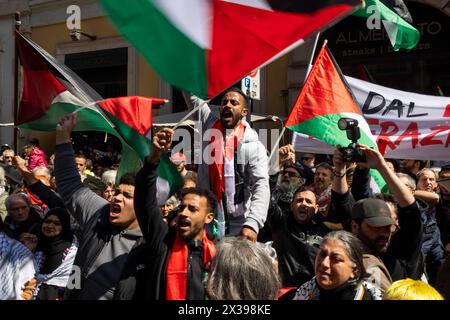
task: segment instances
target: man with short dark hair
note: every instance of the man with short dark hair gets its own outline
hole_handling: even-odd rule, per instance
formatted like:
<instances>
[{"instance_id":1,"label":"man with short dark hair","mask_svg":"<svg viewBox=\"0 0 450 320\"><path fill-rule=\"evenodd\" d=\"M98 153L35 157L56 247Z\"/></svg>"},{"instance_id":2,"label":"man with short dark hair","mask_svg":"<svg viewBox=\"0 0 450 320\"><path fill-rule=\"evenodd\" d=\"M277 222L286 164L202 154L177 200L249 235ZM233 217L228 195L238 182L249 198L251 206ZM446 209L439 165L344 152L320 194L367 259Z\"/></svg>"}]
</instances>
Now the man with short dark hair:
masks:
<instances>
[{"instance_id":1,"label":"man with short dark hair","mask_svg":"<svg viewBox=\"0 0 450 320\"><path fill-rule=\"evenodd\" d=\"M314 178L314 182L309 188L315 193L319 207L319 211L322 215L326 216L327 214L329 205L331 201L331 188L333 167L329 164L325 162L317 164L315 171Z\"/></svg>"},{"instance_id":2,"label":"man with short dark hair","mask_svg":"<svg viewBox=\"0 0 450 320\"><path fill-rule=\"evenodd\" d=\"M192 95L186 102L191 106L199 106L199 119L202 124L202 147L204 158L199 166L197 178L197 186L212 191L218 199L219 207L217 217L220 235L240 235L252 241L256 241L258 232L264 225L270 200L270 194L268 170L268 159L266 149L259 140L257 134L245 120L248 113L247 96L238 88L231 88L224 93L219 110L220 119L213 113L206 102Z\"/></svg>"},{"instance_id":3,"label":"man with short dark hair","mask_svg":"<svg viewBox=\"0 0 450 320\"><path fill-rule=\"evenodd\" d=\"M161 155L171 146L173 130L165 128L154 135L152 152L147 156L144 166L137 174L134 201L138 220L145 239L146 243L136 260L148 258L146 265L145 276L139 276L137 268L141 264L129 265L124 270L123 277L115 297L117 299L185 300L200 300L205 298L204 280L215 252L215 247L213 243L207 236L205 226L213 221L216 202L214 195L208 191L198 188L183 189L181 193L181 202L176 211L176 223L173 228L171 223L165 222L157 204L156 193L157 170ZM130 282L126 280L136 275L136 279Z\"/></svg>"},{"instance_id":4,"label":"man with short dark hair","mask_svg":"<svg viewBox=\"0 0 450 320\"><path fill-rule=\"evenodd\" d=\"M401 161L402 172L409 175L410 176L417 182L417 173L421 170L426 167L426 161L422 160L406 159L402 160Z\"/></svg>"},{"instance_id":5,"label":"man with short dark hair","mask_svg":"<svg viewBox=\"0 0 450 320\"><path fill-rule=\"evenodd\" d=\"M315 154L311 153L302 153L300 158L301 162L303 165L308 167L312 169L313 167L314 169L315 163L314 165L315 159Z\"/></svg>"},{"instance_id":6,"label":"man with short dark hair","mask_svg":"<svg viewBox=\"0 0 450 320\"><path fill-rule=\"evenodd\" d=\"M89 300L109 300L113 298L116 285L131 249L141 241L142 235L135 213L133 200L135 187L133 179L128 179L126 175L119 183L112 201L108 202L85 186L81 181L74 159L74 152L71 142L71 133L76 124L76 114L70 114L59 121L56 132L55 174L59 192L65 203L68 210L78 223L82 231L82 236L79 240L80 244L74 264L81 269L81 287L73 289L68 286L65 295L66 299Z\"/></svg>"},{"instance_id":7,"label":"man with short dark hair","mask_svg":"<svg viewBox=\"0 0 450 320\"><path fill-rule=\"evenodd\" d=\"M282 210L280 206L273 202L270 204L267 223L272 231L273 246L277 252L279 269L284 287L297 287L309 280L314 276L314 263L322 238L331 230L323 224L322 219L316 219L319 207L316 200L316 196L314 192L304 187L301 187L294 192L292 201L290 205L290 210Z\"/></svg>"}]
</instances>

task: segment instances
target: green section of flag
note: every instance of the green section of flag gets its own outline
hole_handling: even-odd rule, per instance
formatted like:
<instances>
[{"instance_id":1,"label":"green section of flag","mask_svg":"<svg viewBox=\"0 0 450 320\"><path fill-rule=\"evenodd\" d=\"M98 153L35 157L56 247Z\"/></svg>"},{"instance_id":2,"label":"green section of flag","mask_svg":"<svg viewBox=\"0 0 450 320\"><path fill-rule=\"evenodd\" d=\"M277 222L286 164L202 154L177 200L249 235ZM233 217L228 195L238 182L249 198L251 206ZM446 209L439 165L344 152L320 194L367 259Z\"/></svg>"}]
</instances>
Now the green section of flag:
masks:
<instances>
[{"instance_id":1,"label":"green section of flag","mask_svg":"<svg viewBox=\"0 0 450 320\"><path fill-rule=\"evenodd\" d=\"M299 124L288 127L290 130L312 136L333 146L339 145L346 146L352 142L347 138L346 131L338 129L338 121L342 118L352 118L361 121L361 116L356 114L353 118L350 114L346 113L344 114L330 114L309 119ZM358 143L373 147L378 149L376 143L362 130L360 129L361 137L358 141Z\"/></svg>"},{"instance_id":2,"label":"green section of flag","mask_svg":"<svg viewBox=\"0 0 450 320\"><path fill-rule=\"evenodd\" d=\"M207 98L206 51L195 44L178 29L148 0L136 0L128 2L121 0L102 0L103 7L115 26L140 53L144 56L154 69L164 80L173 85L193 93L202 98Z\"/></svg>"},{"instance_id":3,"label":"green section of flag","mask_svg":"<svg viewBox=\"0 0 450 320\"><path fill-rule=\"evenodd\" d=\"M380 24L380 28L382 23L386 31L395 52L401 48L406 49L412 49L416 46L420 39L420 32L403 19L400 16L390 9L379 0L365 0L365 6L354 13L354 15L371 19L368 23L376 25L376 19L381 19Z\"/></svg>"},{"instance_id":4,"label":"green section of flag","mask_svg":"<svg viewBox=\"0 0 450 320\"><path fill-rule=\"evenodd\" d=\"M122 121L106 111L105 113L108 118L115 126L117 131L120 135L121 140L125 141L127 149L134 150L131 154L137 154L138 158L129 156L129 159L122 159L121 164L126 162L130 173L131 172L137 171L145 160L145 158L150 152L152 148L151 140L140 134ZM170 195L179 190L183 185L183 180L176 168L170 161L170 160L165 154L161 158L160 164L158 167L158 176L168 182L170 187ZM128 155L122 151L123 157ZM132 170L135 166L137 170Z\"/></svg>"},{"instance_id":5,"label":"green section of flag","mask_svg":"<svg viewBox=\"0 0 450 320\"><path fill-rule=\"evenodd\" d=\"M61 118L74 111L78 110L76 131L102 131L117 135L106 119L94 108L84 107L68 102L55 102L57 103L52 103L47 112L43 116L36 120L19 125L21 128L39 131L48 131L52 132L56 130L56 126Z\"/></svg>"},{"instance_id":6,"label":"green section of flag","mask_svg":"<svg viewBox=\"0 0 450 320\"><path fill-rule=\"evenodd\" d=\"M343 114L330 114L313 118L296 125L289 126L288 128L293 131L309 135L335 147L338 145L347 146L352 142L348 139L345 131L339 129L337 124L339 120L344 117L358 119L356 120L361 121L361 116L356 114L353 118L350 114L347 113ZM363 144L378 150L376 143L362 130L360 130L361 136L357 143ZM386 188L386 184L380 173L376 170L371 169L370 173L381 191Z\"/></svg>"}]
</instances>

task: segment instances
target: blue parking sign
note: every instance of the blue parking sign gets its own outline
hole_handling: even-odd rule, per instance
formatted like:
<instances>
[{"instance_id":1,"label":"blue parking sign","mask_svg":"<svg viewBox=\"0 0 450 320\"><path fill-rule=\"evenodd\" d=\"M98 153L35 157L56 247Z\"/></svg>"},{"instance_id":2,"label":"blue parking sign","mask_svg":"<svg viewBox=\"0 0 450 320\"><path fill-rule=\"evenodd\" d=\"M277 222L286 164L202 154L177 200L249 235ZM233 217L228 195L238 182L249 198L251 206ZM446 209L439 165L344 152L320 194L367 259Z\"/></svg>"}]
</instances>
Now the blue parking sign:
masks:
<instances>
[{"instance_id":1,"label":"blue parking sign","mask_svg":"<svg viewBox=\"0 0 450 320\"><path fill-rule=\"evenodd\" d=\"M244 85L246 88L250 88L250 80L247 76L245 79L244 77Z\"/></svg>"}]
</instances>

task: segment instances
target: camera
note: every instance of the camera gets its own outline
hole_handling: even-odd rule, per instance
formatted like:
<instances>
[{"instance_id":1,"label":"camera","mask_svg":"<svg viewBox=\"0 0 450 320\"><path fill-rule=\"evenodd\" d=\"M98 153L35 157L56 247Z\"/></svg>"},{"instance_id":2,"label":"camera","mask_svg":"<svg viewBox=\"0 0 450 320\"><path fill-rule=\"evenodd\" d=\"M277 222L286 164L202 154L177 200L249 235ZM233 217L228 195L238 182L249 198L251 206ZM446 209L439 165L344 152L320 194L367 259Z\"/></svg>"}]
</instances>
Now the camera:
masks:
<instances>
[{"instance_id":1,"label":"camera","mask_svg":"<svg viewBox=\"0 0 450 320\"><path fill-rule=\"evenodd\" d=\"M358 126L358 122L356 119L346 118L341 118L338 122L338 127L342 130L346 130L347 138L352 141L347 147L341 147L337 149L343 154L343 162L366 162L366 158L364 152L357 146L357 142L360 137L360 130Z\"/></svg>"}]
</instances>

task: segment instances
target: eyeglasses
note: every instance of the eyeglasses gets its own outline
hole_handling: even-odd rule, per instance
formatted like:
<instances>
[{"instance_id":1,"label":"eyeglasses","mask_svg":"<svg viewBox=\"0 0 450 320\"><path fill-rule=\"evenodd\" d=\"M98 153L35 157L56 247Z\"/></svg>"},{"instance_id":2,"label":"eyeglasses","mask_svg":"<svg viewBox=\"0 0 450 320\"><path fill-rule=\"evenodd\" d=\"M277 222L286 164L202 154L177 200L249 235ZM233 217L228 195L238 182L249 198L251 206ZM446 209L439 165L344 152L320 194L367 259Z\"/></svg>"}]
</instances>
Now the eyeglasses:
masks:
<instances>
[{"instance_id":1,"label":"eyeglasses","mask_svg":"<svg viewBox=\"0 0 450 320\"><path fill-rule=\"evenodd\" d=\"M61 222L57 221L49 220L45 220L44 219L43 224L52 224L57 227L60 226L61 226Z\"/></svg>"},{"instance_id":2,"label":"eyeglasses","mask_svg":"<svg viewBox=\"0 0 450 320\"><path fill-rule=\"evenodd\" d=\"M314 158L311 157L301 157L301 160L310 160Z\"/></svg>"}]
</instances>

